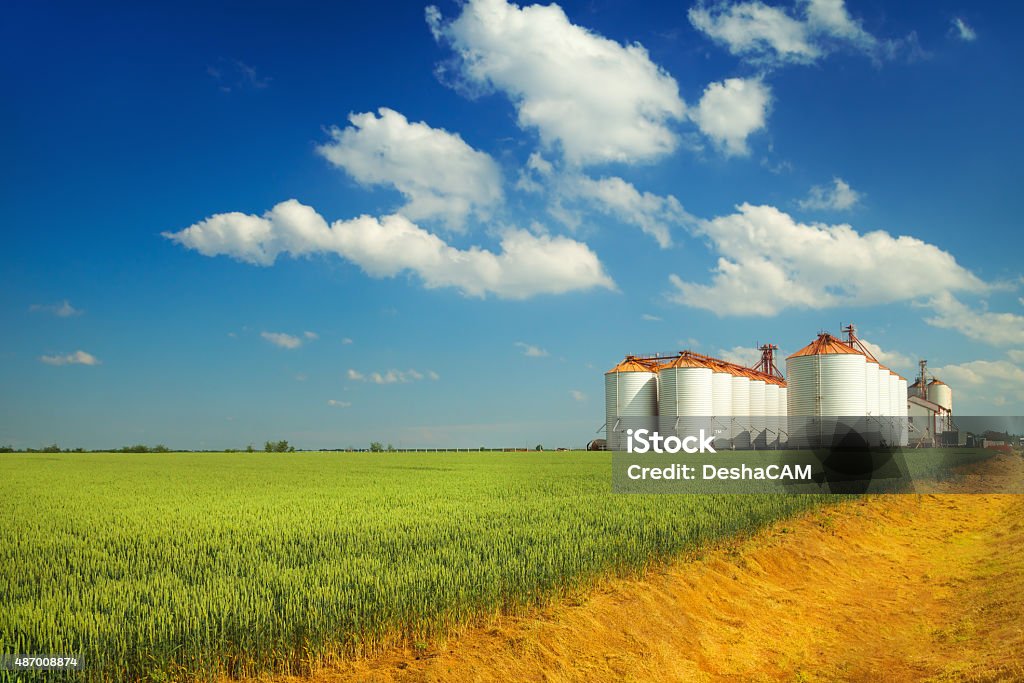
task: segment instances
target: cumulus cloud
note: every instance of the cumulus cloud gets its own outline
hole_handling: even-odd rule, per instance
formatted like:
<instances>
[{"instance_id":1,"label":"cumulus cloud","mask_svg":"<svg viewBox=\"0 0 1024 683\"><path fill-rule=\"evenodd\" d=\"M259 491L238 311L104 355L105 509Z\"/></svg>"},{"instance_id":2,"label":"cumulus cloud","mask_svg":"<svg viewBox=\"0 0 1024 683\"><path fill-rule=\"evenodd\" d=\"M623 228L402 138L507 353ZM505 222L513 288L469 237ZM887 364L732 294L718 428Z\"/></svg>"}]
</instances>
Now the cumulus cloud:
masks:
<instances>
[{"instance_id":1,"label":"cumulus cloud","mask_svg":"<svg viewBox=\"0 0 1024 683\"><path fill-rule=\"evenodd\" d=\"M760 349L753 347L735 346L728 349L722 348L718 350L718 357L724 360L746 367L752 367L758 364L761 358L761 353Z\"/></svg>"},{"instance_id":2,"label":"cumulus cloud","mask_svg":"<svg viewBox=\"0 0 1024 683\"><path fill-rule=\"evenodd\" d=\"M428 378L435 381L441 377L435 372L430 370L425 374L414 369L403 370L391 369L381 372L376 371L367 373L360 372L350 368L347 373L348 380L373 383L381 385L392 384L401 384L419 381Z\"/></svg>"},{"instance_id":3,"label":"cumulus cloud","mask_svg":"<svg viewBox=\"0 0 1024 683\"><path fill-rule=\"evenodd\" d=\"M585 402L587 399L587 395L583 392L579 390L574 389L569 392L574 401L581 402Z\"/></svg>"},{"instance_id":4,"label":"cumulus cloud","mask_svg":"<svg viewBox=\"0 0 1024 683\"><path fill-rule=\"evenodd\" d=\"M483 218L488 217L490 209L502 201L501 170L490 156L471 147L457 134L431 127L424 122L410 123L401 113L382 107L377 117L371 112L350 115L350 126L343 129L333 127L330 132L333 141L317 147L317 151L332 164L345 170L358 182L367 186L393 186L409 200L399 211L412 220L439 219L452 230L464 230L466 217L473 213Z\"/></svg>"},{"instance_id":5,"label":"cumulus cloud","mask_svg":"<svg viewBox=\"0 0 1024 683\"><path fill-rule=\"evenodd\" d=\"M1006 360L976 360L963 363L930 368L930 372L952 387L955 412L962 414L989 414L986 409L1008 406L1012 414L1019 415L1024 403L1024 370L1018 365Z\"/></svg>"},{"instance_id":6,"label":"cumulus cloud","mask_svg":"<svg viewBox=\"0 0 1024 683\"><path fill-rule=\"evenodd\" d=\"M350 345L354 343L352 339L348 337L344 337L343 339L342 337L341 344L344 345Z\"/></svg>"},{"instance_id":7,"label":"cumulus cloud","mask_svg":"<svg viewBox=\"0 0 1024 683\"><path fill-rule=\"evenodd\" d=\"M65 299L59 304L54 304L50 305L44 304L32 304L29 309L32 312L39 312L51 314L55 316L64 318L81 315L83 311L75 308Z\"/></svg>"},{"instance_id":8,"label":"cumulus cloud","mask_svg":"<svg viewBox=\"0 0 1024 683\"><path fill-rule=\"evenodd\" d=\"M263 331L260 336L275 346L287 349L295 349L301 346L303 342L299 337L285 333L271 332Z\"/></svg>"},{"instance_id":9,"label":"cumulus cloud","mask_svg":"<svg viewBox=\"0 0 1024 683\"><path fill-rule=\"evenodd\" d=\"M755 206L744 202L733 214L699 222L697 232L708 240L720 255L710 285L687 282L673 273L669 278L675 290L669 297L677 303L707 309L721 315L773 315L787 308L818 309L840 305L870 305L913 300L943 291L985 291L988 285L958 264L951 254L916 238L879 231L860 234L849 225L803 224L773 206Z\"/></svg>"},{"instance_id":10,"label":"cumulus cloud","mask_svg":"<svg viewBox=\"0 0 1024 683\"><path fill-rule=\"evenodd\" d=\"M935 314L931 317L925 319L927 323L936 327L955 330L972 339L996 346L1024 345L1024 316L1007 312L1001 313L975 309L964 304L948 292L941 292L930 299L927 304Z\"/></svg>"},{"instance_id":11,"label":"cumulus cloud","mask_svg":"<svg viewBox=\"0 0 1024 683\"><path fill-rule=\"evenodd\" d=\"M540 347L519 341L514 345L522 350L522 355L529 357L545 357L549 355L548 351Z\"/></svg>"},{"instance_id":12,"label":"cumulus cloud","mask_svg":"<svg viewBox=\"0 0 1024 683\"><path fill-rule=\"evenodd\" d=\"M966 42L972 42L976 40L977 36L975 31L966 21L959 17L954 17L952 21L952 31L954 36Z\"/></svg>"},{"instance_id":13,"label":"cumulus cloud","mask_svg":"<svg viewBox=\"0 0 1024 683\"><path fill-rule=\"evenodd\" d=\"M915 360L906 354L893 350L886 350L864 338L860 338L860 340L870 353L875 358L882 364L892 369L905 371L913 369L916 364Z\"/></svg>"},{"instance_id":14,"label":"cumulus cloud","mask_svg":"<svg viewBox=\"0 0 1024 683\"><path fill-rule=\"evenodd\" d=\"M477 88L491 88L504 92L516 106L519 126L537 130L542 141L550 147L559 146L570 163L633 162L659 157L674 150L679 140L667 124L683 118L686 109L675 80L651 60L647 50L638 44L623 45L572 23L558 4L520 7L502 0L469 0L455 20L443 21L437 8L429 7L425 16L436 38L449 44L455 53L458 79Z\"/></svg>"},{"instance_id":15,"label":"cumulus cloud","mask_svg":"<svg viewBox=\"0 0 1024 683\"><path fill-rule=\"evenodd\" d=\"M580 175L564 178L559 185L560 197L565 200L578 199L587 202L589 206L604 214L612 216L623 223L637 227L643 232L653 237L662 249L672 246L671 227L685 225L692 218L673 195L661 196L648 192L640 192L635 186L619 177L594 179Z\"/></svg>"},{"instance_id":16,"label":"cumulus cloud","mask_svg":"<svg viewBox=\"0 0 1024 683\"><path fill-rule=\"evenodd\" d=\"M730 78L720 82L711 83L705 90L696 108L690 111L689 115L703 133L710 137L726 155L747 155L749 151L746 142L749 135L765 127L767 112L771 99L770 88L758 78Z\"/></svg>"},{"instance_id":17,"label":"cumulus cloud","mask_svg":"<svg viewBox=\"0 0 1024 683\"><path fill-rule=\"evenodd\" d=\"M39 360L47 365L59 366L77 364L89 366L99 365L101 361L91 354L82 350L78 350L72 353L68 354L42 355Z\"/></svg>"},{"instance_id":18,"label":"cumulus cloud","mask_svg":"<svg viewBox=\"0 0 1024 683\"><path fill-rule=\"evenodd\" d=\"M840 211L852 209L863 197L840 177L834 177L832 186L813 186L810 190L808 197L798 202L799 208L807 210L829 210Z\"/></svg>"},{"instance_id":19,"label":"cumulus cloud","mask_svg":"<svg viewBox=\"0 0 1024 683\"><path fill-rule=\"evenodd\" d=\"M310 340L314 340L319 339L319 335L315 332L311 331L305 331L303 334L306 339Z\"/></svg>"},{"instance_id":20,"label":"cumulus cloud","mask_svg":"<svg viewBox=\"0 0 1024 683\"><path fill-rule=\"evenodd\" d=\"M351 407L352 403L333 399L327 399L327 405L333 407L342 408L346 408Z\"/></svg>"},{"instance_id":21,"label":"cumulus cloud","mask_svg":"<svg viewBox=\"0 0 1024 683\"><path fill-rule=\"evenodd\" d=\"M651 314L645 313L641 315L641 319L647 321L658 322L662 321L662 318Z\"/></svg>"},{"instance_id":22,"label":"cumulus cloud","mask_svg":"<svg viewBox=\"0 0 1024 683\"><path fill-rule=\"evenodd\" d=\"M811 64L842 46L866 53L875 59L893 52L895 45L892 41L880 41L863 29L859 22L851 18L843 0L809 0L799 3L802 12L795 16L782 9L755 0L732 3L724 2L713 5L699 4L689 10L688 15L693 26L727 48L733 54L761 64Z\"/></svg>"},{"instance_id":23,"label":"cumulus cloud","mask_svg":"<svg viewBox=\"0 0 1024 683\"><path fill-rule=\"evenodd\" d=\"M476 247L460 251L398 214L379 219L368 216L328 224L313 208L290 199L259 216L234 212L215 215L176 233L163 233L166 238L206 256L226 255L251 264L270 266L281 253L297 257L319 254L336 254L352 262L373 278L394 277L405 271L417 275L428 289L452 287L469 296L482 298L488 294L510 299L524 299L541 294L558 294L595 288L616 289L598 258L585 244L567 238L532 234L526 230L508 229L501 237L500 254Z\"/></svg>"}]
</instances>

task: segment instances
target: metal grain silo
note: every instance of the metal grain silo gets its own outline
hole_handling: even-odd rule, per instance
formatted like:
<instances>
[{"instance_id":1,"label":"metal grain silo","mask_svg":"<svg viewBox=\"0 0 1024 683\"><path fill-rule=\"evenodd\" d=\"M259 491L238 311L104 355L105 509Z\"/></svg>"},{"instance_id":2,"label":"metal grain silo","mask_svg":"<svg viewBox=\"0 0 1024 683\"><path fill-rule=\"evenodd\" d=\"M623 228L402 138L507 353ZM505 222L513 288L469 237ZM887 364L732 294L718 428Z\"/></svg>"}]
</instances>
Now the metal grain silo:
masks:
<instances>
[{"instance_id":1,"label":"metal grain silo","mask_svg":"<svg viewBox=\"0 0 1024 683\"><path fill-rule=\"evenodd\" d=\"M870 359L866 359L865 372L865 414L873 417L879 415L879 362Z\"/></svg>"},{"instance_id":2,"label":"metal grain silo","mask_svg":"<svg viewBox=\"0 0 1024 683\"><path fill-rule=\"evenodd\" d=\"M658 398L658 383L656 369L648 363L642 362L631 356L627 358L605 374L606 408L606 433L608 450L619 451L626 449L626 429L642 429L657 430Z\"/></svg>"},{"instance_id":3,"label":"metal grain silo","mask_svg":"<svg viewBox=\"0 0 1024 683\"><path fill-rule=\"evenodd\" d=\"M660 368L659 429L660 434L665 437L672 435L683 437L698 434L701 428L710 433L713 408L712 379L713 372L708 363L684 353Z\"/></svg>"},{"instance_id":4,"label":"metal grain silo","mask_svg":"<svg viewBox=\"0 0 1024 683\"><path fill-rule=\"evenodd\" d=\"M952 395L951 388L939 379L935 378L930 381L927 386L927 399L952 412Z\"/></svg>"},{"instance_id":5,"label":"metal grain silo","mask_svg":"<svg viewBox=\"0 0 1024 683\"><path fill-rule=\"evenodd\" d=\"M904 377L898 377L898 410L897 415L899 422L899 437L897 443L901 446L907 446L909 442L908 407L907 403L908 393L908 382Z\"/></svg>"},{"instance_id":6,"label":"metal grain silo","mask_svg":"<svg viewBox=\"0 0 1024 683\"><path fill-rule=\"evenodd\" d=\"M748 375L740 369L731 366L732 378L732 435L734 448L741 449L750 449L750 433L749 426L750 404L750 380Z\"/></svg>"},{"instance_id":7,"label":"metal grain silo","mask_svg":"<svg viewBox=\"0 0 1024 683\"><path fill-rule=\"evenodd\" d=\"M892 422L893 426L893 439L891 443L895 444L898 438L899 432L897 427L900 410L899 406L900 402L899 397L899 375L890 371L889 380L889 405L888 414L893 418Z\"/></svg>"},{"instance_id":8,"label":"metal grain silo","mask_svg":"<svg viewBox=\"0 0 1024 683\"><path fill-rule=\"evenodd\" d=\"M823 333L812 343L787 358L787 369L790 415L811 416L861 416L865 415L866 397L865 381L866 359L863 354L830 335Z\"/></svg>"},{"instance_id":9,"label":"metal grain silo","mask_svg":"<svg viewBox=\"0 0 1024 683\"><path fill-rule=\"evenodd\" d=\"M715 448L729 448L732 444L733 431L732 426L733 404L733 375L724 363L712 363L712 427L716 432Z\"/></svg>"},{"instance_id":10,"label":"metal grain silo","mask_svg":"<svg viewBox=\"0 0 1024 683\"><path fill-rule=\"evenodd\" d=\"M890 393L890 384L889 379L892 373L883 365L879 364L879 374L878 393L879 397L878 422L881 439L888 444L892 444L892 429Z\"/></svg>"},{"instance_id":11,"label":"metal grain silo","mask_svg":"<svg viewBox=\"0 0 1024 683\"><path fill-rule=\"evenodd\" d=\"M780 442L780 447L785 447L788 437L789 428L788 419L788 385L784 382L780 384L779 395L780 420L779 422Z\"/></svg>"},{"instance_id":12,"label":"metal grain silo","mask_svg":"<svg viewBox=\"0 0 1024 683\"><path fill-rule=\"evenodd\" d=\"M750 413L749 420L751 444L753 448L765 448L766 387L766 383L764 377L750 370Z\"/></svg>"},{"instance_id":13,"label":"metal grain silo","mask_svg":"<svg viewBox=\"0 0 1024 683\"><path fill-rule=\"evenodd\" d=\"M769 448L776 448L778 445L778 439L780 419L780 391L779 380L770 377L765 379L765 406L764 410L765 414L765 445Z\"/></svg>"}]
</instances>

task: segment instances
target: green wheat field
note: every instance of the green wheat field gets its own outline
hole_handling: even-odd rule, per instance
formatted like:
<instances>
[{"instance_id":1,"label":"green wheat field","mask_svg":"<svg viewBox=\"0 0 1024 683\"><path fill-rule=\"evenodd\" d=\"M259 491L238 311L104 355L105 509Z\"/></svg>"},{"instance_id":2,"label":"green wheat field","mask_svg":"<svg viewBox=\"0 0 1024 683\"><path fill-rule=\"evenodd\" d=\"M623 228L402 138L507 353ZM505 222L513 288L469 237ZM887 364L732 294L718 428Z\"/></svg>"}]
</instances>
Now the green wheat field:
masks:
<instances>
[{"instance_id":1,"label":"green wheat field","mask_svg":"<svg viewBox=\"0 0 1024 683\"><path fill-rule=\"evenodd\" d=\"M458 626L497 613L527 609L586 588L602 576L632 575L660 561L835 499L824 496L612 495L609 453L343 453L6 454L0 460L0 654L79 655L82 659L81 680L208 680L269 672L304 673L333 658L357 655L401 640L417 648Z\"/></svg>"}]
</instances>

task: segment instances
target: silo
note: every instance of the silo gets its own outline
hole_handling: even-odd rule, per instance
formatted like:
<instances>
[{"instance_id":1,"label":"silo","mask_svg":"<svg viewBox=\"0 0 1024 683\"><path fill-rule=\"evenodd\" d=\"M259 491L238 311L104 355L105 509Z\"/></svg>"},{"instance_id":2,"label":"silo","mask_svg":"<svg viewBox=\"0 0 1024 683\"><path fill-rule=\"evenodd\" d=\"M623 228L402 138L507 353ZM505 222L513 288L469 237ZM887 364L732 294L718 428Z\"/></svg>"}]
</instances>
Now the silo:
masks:
<instances>
[{"instance_id":1,"label":"silo","mask_svg":"<svg viewBox=\"0 0 1024 683\"><path fill-rule=\"evenodd\" d=\"M786 382L780 384L779 394L780 422L779 420L780 443L780 447L785 447L788 440L789 425L788 422L788 388Z\"/></svg>"},{"instance_id":2,"label":"silo","mask_svg":"<svg viewBox=\"0 0 1024 683\"><path fill-rule=\"evenodd\" d=\"M907 405L908 391L907 379L900 377L898 379L898 410L897 415L899 422L899 438L897 443L901 446L907 446L909 442L908 407Z\"/></svg>"},{"instance_id":3,"label":"silo","mask_svg":"<svg viewBox=\"0 0 1024 683\"><path fill-rule=\"evenodd\" d=\"M890 411L890 384L889 379L891 372L883 365L879 364L879 378L878 391L879 397L878 422L881 438L887 444L892 444L891 416Z\"/></svg>"},{"instance_id":4,"label":"silo","mask_svg":"<svg viewBox=\"0 0 1024 683\"><path fill-rule=\"evenodd\" d=\"M626 429L642 429L657 430L658 398L658 383L656 370L649 364L638 360L634 357L628 355L626 359L605 374L606 406L606 434L608 450L619 451L626 449Z\"/></svg>"},{"instance_id":5,"label":"silo","mask_svg":"<svg viewBox=\"0 0 1024 683\"><path fill-rule=\"evenodd\" d=\"M749 426L750 404L750 381L748 375L737 367L729 366L732 373L732 431L734 448L741 449L750 449L750 433Z\"/></svg>"},{"instance_id":6,"label":"silo","mask_svg":"<svg viewBox=\"0 0 1024 683\"><path fill-rule=\"evenodd\" d=\"M779 380L771 377L765 377L765 444L767 448L776 448L778 445L778 441L780 406Z\"/></svg>"},{"instance_id":7,"label":"silo","mask_svg":"<svg viewBox=\"0 0 1024 683\"><path fill-rule=\"evenodd\" d=\"M764 448L766 444L765 426L766 406L766 383L762 375L749 370L750 388L750 412L748 421L752 448Z\"/></svg>"},{"instance_id":8,"label":"silo","mask_svg":"<svg viewBox=\"0 0 1024 683\"><path fill-rule=\"evenodd\" d=\"M899 413L900 415L899 384L900 376L890 370L889 383L889 411L891 427L892 431L890 444L894 446L898 445L901 435L900 422Z\"/></svg>"},{"instance_id":9,"label":"silo","mask_svg":"<svg viewBox=\"0 0 1024 683\"><path fill-rule=\"evenodd\" d=\"M931 380L928 385L928 400L932 401L952 413L952 393L950 387L940 380L936 378Z\"/></svg>"},{"instance_id":10,"label":"silo","mask_svg":"<svg viewBox=\"0 0 1024 683\"><path fill-rule=\"evenodd\" d=\"M708 363L684 353L660 368L659 432L663 437L674 436L684 437L699 434L700 428L710 433L710 419L713 413L712 386L712 370Z\"/></svg>"},{"instance_id":11,"label":"silo","mask_svg":"<svg viewBox=\"0 0 1024 683\"><path fill-rule=\"evenodd\" d=\"M815 446L830 445L836 435L836 421L828 418L847 418L844 423L861 426L866 410L866 357L860 352L829 334L821 333L816 340L787 358L787 371L789 402L789 425L794 425L794 418L801 418L801 432L800 442Z\"/></svg>"},{"instance_id":12,"label":"silo","mask_svg":"<svg viewBox=\"0 0 1024 683\"><path fill-rule=\"evenodd\" d=\"M712 427L716 432L715 447L724 449L731 447L732 433L733 398L732 385L733 375L724 363L713 363L712 368L712 412L713 422Z\"/></svg>"},{"instance_id":13,"label":"silo","mask_svg":"<svg viewBox=\"0 0 1024 683\"><path fill-rule=\"evenodd\" d=\"M870 359L866 359L865 372L865 414L873 417L879 415L879 362Z\"/></svg>"}]
</instances>

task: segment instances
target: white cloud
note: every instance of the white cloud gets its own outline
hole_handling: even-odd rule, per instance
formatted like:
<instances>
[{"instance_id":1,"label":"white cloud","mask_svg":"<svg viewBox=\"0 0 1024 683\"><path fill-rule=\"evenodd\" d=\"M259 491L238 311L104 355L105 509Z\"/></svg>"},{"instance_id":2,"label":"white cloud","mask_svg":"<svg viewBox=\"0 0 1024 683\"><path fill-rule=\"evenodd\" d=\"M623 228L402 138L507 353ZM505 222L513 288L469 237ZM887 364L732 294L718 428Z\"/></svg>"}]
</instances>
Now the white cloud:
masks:
<instances>
[{"instance_id":1,"label":"white cloud","mask_svg":"<svg viewBox=\"0 0 1024 683\"><path fill-rule=\"evenodd\" d=\"M391 369L381 372L376 371L367 373L363 373L350 368L347 372L348 379L352 381L359 381L368 382L381 385L392 384L401 384L420 381L427 377L433 380L439 379L439 376L434 371L428 371L427 375L414 369L403 370Z\"/></svg>"},{"instance_id":2,"label":"white cloud","mask_svg":"<svg viewBox=\"0 0 1024 683\"><path fill-rule=\"evenodd\" d=\"M561 180L557 186L561 197L567 199L581 199L589 202L592 207L605 214L610 215L624 223L636 226L656 240L661 248L667 248L672 245L671 227L687 224L692 219L675 197L670 195L664 197L647 192L640 192L631 184L618 177L602 178L597 180L580 175L574 175Z\"/></svg>"},{"instance_id":3,"label":"white cloud","mask_svg":"<svg viewBox=\"0 0 1024 683\"><path fill-rule=\"evenodd\" d=\"M1007 355L1011 361L1020 364L1024 364L1024 350L1008 350Z\"/></svg>"},{"instance_id":4,"label":"white cloud","mask_svg":"<svg viewBox=\"0 0 1024 683\"><path fill-rule=\"evenodd\" d=\"M977 36L976 32L966 21L959 17L954 17L952 21L952 29L955 36L960 39L966 42L972 42L976 40Z\"/></svg>"},{"instance_id":5,"label":"white cloud","mask_svg":"<svg viewBox=\"0 0 1024 683\"><path fill-rule=\"evenodd\" d=\"M808 197L798 202L799 208L807 210L831 210L840 211L850 209L858 203L862 197L861 193L853 190L849 184L839 177L833 177L833 186L813 186L810 190Z\"/></svg>"},{"instance_id":6,"label":"white cloud","mask_svg":"<svg viewBox=\"0 0 1024 683\"><path fill-rule=\"evenodd\" d=\"M352 339L348 337L344 337L343 339L342 337L341 344L344 345L350 345L354 343Z\"/></svg>"},{"instance_id":7,"label":"white cloud","mask_svg":"<svg viewBox=\"0 0 1024 683\"><path fill-rule=\"evenodd\" d=\"M295 349L301 346L303 342L300 338L286 333L269 332L265 331L260 334L264 339L277 346L287 349Z\"/></svg>"},{"instance_id":8,"label":"white cloud","mask_svg":"<svg viewBox=\"0 0 1024 683\"><path fill-rule=\"evenodd\" d=\"M996 313L983 309L979 310L969 307L947 292L941 292L929 300L928 304L936 315L925 319L927 323L936 327L956 330L970 338L997 346L1024 345L1024 316L1013 313Z\"/></svg>"},{"instance_id":9,"label":"white cloud","mask_svg":"<svg viewBox=\"0 0 1024 683\"><path fill-rule=\"evenodd\" d=\"M297 257L326 253L341 255L375 278L393 277L405 271L418 275L428 289L454 287L466 295L481 298L489 294L508 299L524 299L541 294L558 294L595 288L616 289L598 258L585 244L563 237L539 236L517 229L506 230L501 238L501 253L495 253L476 247L460 251L398 214L378 219L366 215L346 221L336 221L329 225L315 210L293 199L280 203L261 217L234 212L217 214L176 233L163 233L167 238L207 256L226 255L248 263L269 266L281 253Z\"/></svg>"},{"instance_id":10,"label":"white cloud","mask_svg":"<svg viewBox=\"0 0 1024 683\"><path fill-rule=\"evenodd\" d=\"M985 291L988 286L957 263L951 254L911 236L894 237L883 230L860 234L848 225L802 224L773 206L755 206L743 203L734 214L700 222L698 230L720 254L710 285L686 282L674 274L669 277L676 290L669 298L681 304L707 309L722 315L773 315L787 308L819 309L841 305L869 305L913 300L943 291Z\"/></svg>"},{"instance_id":11,"label":"white cloud","mask_svg":"<svg viewBox=\"0 0 1024 683\"><path fill-rule=\"evenodd\" d=\"M351 402L341 401L333 399L327 399L327 405L332 407L345 408L351 407L352 403Z\"/></svg>"},{"instance_id":12,"label":"white cloud","mask_svg":"<svg viewBox=\"0 0 1024 683\"><path fill-rule=\"evenodd\" d=\"M735 346L728 349L718 349L718 358L738 364L745 367L752 367L758 364L761 358L762 353L759 348L739 346Z\"/></svg>"},{"instance_id":13,"label":"white cloud","mask_svg":"<svg viewBox=\"0 0 1024 683\"><path fill-rule=\"evenodd\" d=\"M863 338L859 339L875 359L891 369L907 371L911 370L915 367L916 363L914 359L907 355L898 351L890 350L884 350L879 346Z\"/></svg>"},{"instance_id":14,"label":"white cloud","mask_svg":"<svg viewBox=\"0 0 1024 683\"><path fill-rule=\"evenodd\" d=\"M794 16L779 8L755 0L730 4L725 2L711 6L700 4L690 9L688 15L693 26L726 47L731 53L761 64L789 63L800 64L813 63L840 47L849 47L867 54L876 59L882 54L891 54L897 45L891 41L882 44L849 15L843 0L808 0L797 5L803 9L802 16Z\"/></svg>"},{"instance_id":15,"label":"white cloud","mask_svg":"<svg viewBox=\"0 0 1024 683\"><path fill-rule=\"evenodd\" d=\"M303 334L306 339L313 340L319 339L319 335L315 332L311 331L305 331Z\"/></svg>"},{"instance_id":16,"label":"white cloud","mask_svg":"<svg viewBox=\"0 0 1024 683\"><path fill-rule=\"evenodd\" d=\"M430 369L427 373L428 378L433 381L436 381L440 379L440 375L435 371Z\"/></svg>"},{"instance_id":17,"label":"white cloud","mask_svg":"<svg viewBox=\"0 0 1024 683\"><path fill-rule=\"evenodd\" d=\"M515 343L515 346L522 349L522 355L529 357L545 357L549 355L548 351L540 347L519 341Z\"/></svg>"},{"instance_id":18,"label":"white cloud","mask_svg":"<svg viewBox=\"0 0 1024 683\"><path fill-rule=\"evenodd\" d=\"M381 107L379 118L371 112L350 115L351 126L344 129L332 128L330 132L333 142L316 147L317 151L333 164L343 169L364 186L391 185L409 200L399 211L412 220L441 219L450 229L462 231L471 212L486 219L491 209L503 199L500 168L490 156L469 146L459 135L431 127L424 122L410 123L401 113Z\"/></svg>"},{"instance_id":19,"label":"white cloud","mask_svg":"<svg viewBox=\"0 0 1024 683\"><path fill-rule=\"evenodd\" d=\"M33 312L42 312L51 314L55 316L64 318L81 315L83 311L75 308L65 299L62 303L50 305L38 304L31 305L29 310Z\"/></svg>"},{"instance_id":20,"label":"white cloud","mask_svg":"<svg viewBox=\"0 0 1024 683\"><path fill-rule=\"evenodd\" d=\"M711 138L727 155L747 155L749 151L746 142L748 135L765 127L767 112L771 99L770 88L759 79L728 78L722 82L714 82L707 86L696 109L691 110L689 115L704 134Z\"/></svg>"},{"instance_id":21,"label":"white cloud","mask_svg":"<svg viewBox=\"0 0 1024 683\"><path fill-rule=\"evenodd\" d=\"M648 313L641 314L641 319L647 321L658 322L662 321L662 318Z\"/></svg>"},{"instance_id":22,"label":"white cloud","mask_svg":"<svg viewBox=\"0 0 1024 683\"><path fill-rule=\"evenodd\" d=\"M572 23L557 4L520 7L501 0L469 0L457 18L444 24L436 7L428 8L426 18L436 38L448 42L457 55L458 77L473 86L495 88L507 94L517 108L519 126L537 129L543 142L551 148L558 144L570 163L631 162L655 158L675 150L678 140L667 124L682 118L686 109L675 80L651 60L646 50L636 42L625 46Z\"/></svg>"},{"instance_id":23,"label":"white cloud","mask_svg":"<svg viewBox=\"0 0 1024 683\"><path fill-rule=\"evenodd\" d=\"M961 414L988 414L984 410L989 406L1002 408L1013 402L1010 408L1016 416L1024 406L1024 369L1006 360L989 361L985 360L976 360L958 364L952 364L941 367L929 368L929 372L950 385L953 392L954 412Z\"/></svg>"},{"instance_id":24,"label":"white cloud","mask_svg":"<svg viewBox=\"0 0 1024 683\"><path fill-rule=\"evenodd\" d=\"M76 364L91 366L99 365L101 361L91 354L82 350L78 350L73 353L67 354L43 355L38 359L45 364L57 366Z\"/></svg>"},{"instance_id":25,"label":"white cloud","mask_svg":"<svg viewBox=\"0 0 1024 683\"><path fill-rule=\"evenodd\" d=\"M584 392L574 389L569 391L570 396L577 402L584 402L587 400L587 396Z\"/></svg>"}]
</instances>

